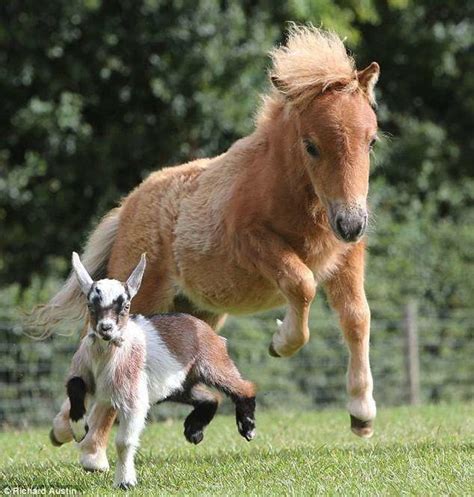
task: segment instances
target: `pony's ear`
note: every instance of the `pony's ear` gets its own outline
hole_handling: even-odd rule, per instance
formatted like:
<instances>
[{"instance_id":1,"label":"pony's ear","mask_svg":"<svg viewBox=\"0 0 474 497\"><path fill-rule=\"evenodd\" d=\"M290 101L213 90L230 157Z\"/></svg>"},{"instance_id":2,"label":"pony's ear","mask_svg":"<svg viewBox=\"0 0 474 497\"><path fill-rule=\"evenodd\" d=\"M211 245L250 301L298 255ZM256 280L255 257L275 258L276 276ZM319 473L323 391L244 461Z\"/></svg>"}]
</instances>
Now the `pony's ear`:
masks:
<instances>
[{"instance_id":1,"label":"pony's ear","mask_svg":"<svg viewBox=\"0 0 474 497\"><path fill-rule=\"evenodd\" d=\"M75 273L77 278L82 292L86 295L88 294L93 283L93 281L91 277L82 263L79 256L76 252L73 252L72 257L72 261L73 269Z\"/></svg>"},{"instance_id":2,"label":"pony's ear","mask_svg":"<svg viewBox=\"0 0 474 497\"><path fill-rule=\"evenodd\" d=\"M375 104L375 99L374 88L378 80L380 72L380 67L377 62L373 62L363 70L357 72L357 78L361 87L366 94L372 104Z\"/></svg>"},{"instance_id":3,"label":"pony's ear","mask_svg":"<svg viewBox=\"0 0 474 497\"><path fill-rule=\"evenodd\" d=\"M270 74L270 79L273 86L280 92L284 94L286 89L284 82L279 78L276 75Z\"/></svg>"},{"instance_id":4,"label":"pony's ear","mask_svg":"<svg viewBox=\"0 0 474 497\"><path fill-rule=\"evenodd\" d=\"M126 285L130 295L130 298L133 298L137 293L140 287L146 266L146 253L142 253L140 261L128 279Z\"/></svg>"}]
</instances>

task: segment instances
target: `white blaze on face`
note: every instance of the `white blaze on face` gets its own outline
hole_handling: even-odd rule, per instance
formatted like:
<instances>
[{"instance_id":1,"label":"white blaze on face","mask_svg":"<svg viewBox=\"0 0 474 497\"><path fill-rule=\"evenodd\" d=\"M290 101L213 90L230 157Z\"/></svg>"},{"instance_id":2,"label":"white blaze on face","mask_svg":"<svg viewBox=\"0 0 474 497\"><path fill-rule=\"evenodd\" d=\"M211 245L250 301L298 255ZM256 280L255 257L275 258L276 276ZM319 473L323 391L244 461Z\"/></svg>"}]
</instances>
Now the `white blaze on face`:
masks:
<instances>
[{"instance_id":1,"label":"white blaze on face","mask_svg":"<svg viewBox=\"0 0 474 497\"><path fill-rule=\"evenodd\" d=\"M114 301L116 301L119 296L122 295L126 296L126 292L124 287L121 282L111 279L103 279L96 282L93 287L89 295L89 302L93 302L95 298L99 298L101 307L107 307L112 305Z\"/></svg>"},{"instance_id":2,"label":"white blaze on face","mask_svg":"<svg viewBox=\"0 0 474 497\"><path fill-rule=\"evenodd\" d=\"M111 338L117 338L119 333L117 325L117 320L121 307L118 303L128 301L128 295L125 288L121 282L111 279L103 279L94 283L88 296L89 304L96 322L96 333L102 334L103 328L107 328L106 334Z\"/></svg>"}]
</instances>

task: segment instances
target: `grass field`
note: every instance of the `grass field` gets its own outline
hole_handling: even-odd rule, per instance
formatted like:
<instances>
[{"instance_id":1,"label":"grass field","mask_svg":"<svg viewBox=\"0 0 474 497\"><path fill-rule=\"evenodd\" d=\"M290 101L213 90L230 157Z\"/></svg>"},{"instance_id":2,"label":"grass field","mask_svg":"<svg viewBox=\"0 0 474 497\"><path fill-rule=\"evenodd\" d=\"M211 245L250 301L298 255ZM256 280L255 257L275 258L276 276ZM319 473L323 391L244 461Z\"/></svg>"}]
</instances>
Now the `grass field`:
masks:
<instances>
[{"instance_id":1,"label":"grass field","mask_svg":"<svg viewBox=\"0 0 474 497\"><path fill-rule=\"evenodd\" d=\"M145 430L137 463L139 486L130 494L139 495L220 495L224 496L307 495L450 495L463 496L474 495L474 436L473 405L445 405L414 408L408 407L380 410L376 427L376 435L369 441L358 439L348 430L348 416L342 411L304 412L263 412L258 415L258 437L249 444L238 435L233 418L219 415L208 429L204 441L197 447L189 445L182 435L181 421L152 424ZM22 432L0 432L0 492L13 494L14 487L37 490L43 487L47 495L60 492L54 489L77 489L76 495L125 495L112 488L112 474L92 474L83 472L78 465L76 448L72 444L56 449L48 444L48 428ZM115 454L111 444L109 456L113 471Z\"/></svg>"}]
</instances>

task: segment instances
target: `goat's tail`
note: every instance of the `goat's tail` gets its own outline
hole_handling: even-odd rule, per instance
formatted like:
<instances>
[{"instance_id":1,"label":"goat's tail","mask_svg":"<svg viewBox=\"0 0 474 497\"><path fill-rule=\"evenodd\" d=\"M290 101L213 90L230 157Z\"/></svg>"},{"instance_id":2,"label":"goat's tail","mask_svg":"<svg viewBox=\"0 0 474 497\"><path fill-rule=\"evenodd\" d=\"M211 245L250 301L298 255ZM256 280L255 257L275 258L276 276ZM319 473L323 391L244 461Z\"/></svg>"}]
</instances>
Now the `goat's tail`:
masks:
<instances>
[{"instance_id":1,"label":"goat's tail","mask_svg":"<svg viewBox=\"0 0 474 497\"><path fill-rule=\"evenodd\" d=\"M76 276L71 272L66 282L56 295L46 304L36 306L31 313L27 316L26 323L34 338L43 339L51 335L55 327L60 323L67 320L72 322L82 320L86 317L86 303L79 286ZM90 236L81 257L83 263L94 281L106 277L108 260L118 231L120 208L116 208L106 214Z\"/></svg>"}]
</instances>

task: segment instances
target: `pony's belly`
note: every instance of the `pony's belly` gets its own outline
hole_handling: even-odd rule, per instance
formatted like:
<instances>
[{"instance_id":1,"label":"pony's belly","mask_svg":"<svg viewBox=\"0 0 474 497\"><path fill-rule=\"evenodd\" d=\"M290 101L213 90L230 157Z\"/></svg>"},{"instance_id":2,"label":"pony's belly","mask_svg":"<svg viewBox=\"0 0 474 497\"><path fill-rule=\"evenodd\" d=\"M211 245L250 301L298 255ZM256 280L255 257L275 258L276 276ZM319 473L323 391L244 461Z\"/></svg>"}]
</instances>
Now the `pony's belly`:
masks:
<instances>
[{"instance_id":1,"label":"pony's belly","mask_svg":"<svg viewBox=\"0 0 474 497\"><path fill-rule=\"evenodd\" d=\"M257 273L251 273L223 259L214 257L210 258L205 257L182 269L179 280L180 289L194 304L203 309L219 313L244 314L257 312L281 306L285 303L285 299L276 286Z\"/></svg>"}]
</instances>

